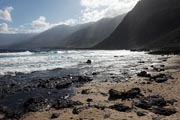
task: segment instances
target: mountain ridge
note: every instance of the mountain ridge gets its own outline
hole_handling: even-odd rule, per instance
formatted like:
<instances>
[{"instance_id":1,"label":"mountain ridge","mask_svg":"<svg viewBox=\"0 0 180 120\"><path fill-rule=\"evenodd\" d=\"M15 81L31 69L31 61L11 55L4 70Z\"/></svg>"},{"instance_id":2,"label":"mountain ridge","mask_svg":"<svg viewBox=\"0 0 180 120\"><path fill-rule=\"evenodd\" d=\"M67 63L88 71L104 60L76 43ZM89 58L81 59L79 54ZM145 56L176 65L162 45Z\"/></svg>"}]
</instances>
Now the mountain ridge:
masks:
<instances>
[{"instance_id":1,"label":"mountain ridge","mask_svg":"<svg viewBox=\"0 0 180 120\"><path fill-rule=\"evenodd\" d=\"M113 33L106 39L105 40L94 47L96 49L151 49L150 44L152 47L152 43L157 44L158 44L158 40L164 36L165 36L176 29L180 26L180 23L177 21L180 21L180 10L180 1L176 0L170 0L172 1L166 0L142 0L137 3L137 4L133 9L133 10L128 13L125 17L124 19ZM167 46L165 44L161 44L161 48L163 48L163 46ZM163 41L168 41L165 37ZM158 49L159 45L158 47L152 49Z\"/></svg>"},{"instance_id":2,"label":"mountain ridge","mask_svg":"<svg viewBox=\"0 0 180 120\"><path fill-rule=\"evenodd\" d=\"M74 26L60 25L39 34L28 41L23 42L17 45L17 43L14 47L30 49L59 49L77 49L90 48L97 44L103 40L111 34L119 24L122 20L124 18L125 14L123 14L113 18L104 18L96 22L87 23L85 24L81 24Z\"/></svg>"}]
</instances>

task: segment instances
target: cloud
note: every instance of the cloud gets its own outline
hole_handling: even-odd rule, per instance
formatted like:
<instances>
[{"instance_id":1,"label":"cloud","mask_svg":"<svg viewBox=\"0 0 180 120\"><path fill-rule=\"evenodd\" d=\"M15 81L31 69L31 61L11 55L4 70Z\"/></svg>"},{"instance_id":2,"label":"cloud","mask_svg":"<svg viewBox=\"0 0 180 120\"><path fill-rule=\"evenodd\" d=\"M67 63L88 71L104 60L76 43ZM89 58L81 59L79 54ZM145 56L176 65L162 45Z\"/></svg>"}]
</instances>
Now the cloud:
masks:
<instances>
[{"instance_id":1,"label":"cloud","mask_svg":"<svg viewBox=\"0 0 180 120\"><path fill-rule=\"evenodd\" d=\"M75 19L70 19L56 23L50 23L46 21L46 17L42 16L41 16L37 19L32 21L32 24L29 30L26 31L31 32L41 32L51 28L55 26L64 24L67 25L73 25L86 23L90 22L94 22L106 17L114 17L124 13L126 13L132 9L139 0L81 0L80 3L83 9L81 10L81 14L79 18Z\"/></svg>"},{"instance_id":2,"label":"cloud","mask_svg":"<svg viewBox=\"0 0 180 120\"><path fill-rule=\"evenodd\" d=\"M7 7L4 9L0 9L0 19L2 20L11 22L12 20L11 15L11 11L15 8L11 7Z\"/></svg>"},{"instance_id":3,"label":"cloud","mask_svg":"<svg viewBox=\"0 0 180 120\"><path fill-rule=\"evenodd\" d=\"M28 23L20 26L16 28L10 28L6 23L0 24L0 32L4 31L5 33L9 32L26 33L37 33L42 32L58 25L63 25L61 24L69 25L84 24L82 23L94 22L106 17L113 17L126 13L132 9L136 4L139 0L80 0L80 4L82 7L81 14L78 18L74 19L69 19L55 23L52 23L48 22L45 16L40 16L36 19L35 19ZM0 20L9 21L9 22L12 21L11 14L12 9L13 11L13 7L7 7L4 9L0 10Z\"/></svg>"},{"instance_id":4,"label":"cloud","mask_svg":"<svg viewBox=\"0 0 180 120\"><path fill-rule=\"evenodd\" d=\"M69 19L62 22L59 22L58 25L63 25L61 24L68 25L73 25L77 24L78 21L75 19Z\"/></svg>"},{"instance_id":5,"label":"cloud","mask_svg":"<svg viewBox=\"0 0 180 120\"><path fill-rule=\"evenodd\" d=\"M32 21L32 27L33 27L35 32L40 32L46 30L50 28L50 22L49 24L46 20L46 17L42 16L41 16L37 19Z\"/></svg>"},{"instance_id":6,"label":"cloud","mask_svg":"<svg viewBox=\"0 0 180 120\"><path fill-rule=\"evenodd\" d=\"M80 22L85 23L99 20L105 17L114 17L121 14L126 13L132 9L136 4L139 0L81 0L81 6L85 8L81 11L82 16L78 19L80 19Z\"/></svg>"},{"instance_id":7,"label":"cloud","mask_svg":"<svg viewBox=\"0 0 180 120\"><path fill-rule=\"evenodd\" d=\"M97 8L103 6L108 6L106 5L111 4L111 1L109 0L81 0L81 5L86 7ZM113 1L114 0L112 0L112 1Z\"/></svg>"},{"instance_id":8,"label":"cloud","mask_svg":"<svg viewBox=\"0 0 180 120\"><path fill-rule=\"evenodd\" d=\"M6 23L2 23L1 25L0 23L0 33L8 33L9 32L8 25Z\"/></svg>"},{"instance_id":9,"label":"cloud","mask_svg":"<svg viewBox=\"0 0 180 120\"><path fill-rule=\"evenodd\" d=\"M0 33L8 34L9 33L15 33L12 28L7 25L9 24L4 23L0 23Z\"/></svg>"},{"instance_id":10,"label":"cloud","mask_svg":"<svg viewBox=\"0 0 180 120\"><path fill-rule=\"evenodd\" d=\"M46 21L46 17L42 16L41 16L37 19L32 21L32 27L34 28L29 31L34 32L41 32L47 30L51 28L59 25L64 25L62 24L67 25L73 25L77 23L77 20L73 19L69 19L64 21L62 21L58 23L54 23L50 24L50 23Z\"/></svg>"},{"instance_id":11,"label":"cloud","mask_svg":"<svg viewBox=\"0 0 180 120\"><path fill-rule=\"evenodd\" d=\"M46 18L44 16L40 16L39 18L33 21L32 22L33 26L36 27L41 28L45 28L50 26L50 23L46 22Z\"/></svg>"},{"instance_id":12,"label":"cloud","mask_svg":"<svg viewBox=\"0 0 180 120\"><path fill-rule=\"evenodd\" d=\"M78 21L74 19L70 19L56 23L50 23L47 21L45 16L38 16L40 17L34 20L30 23L24 24L25 25L20 25L19 27L14 29L15 32L20 33L38 33L42 32L51 28L59 25L64 25L62 24L67 25L75 25L77 22Z\"/></svg>"}]
</instances>

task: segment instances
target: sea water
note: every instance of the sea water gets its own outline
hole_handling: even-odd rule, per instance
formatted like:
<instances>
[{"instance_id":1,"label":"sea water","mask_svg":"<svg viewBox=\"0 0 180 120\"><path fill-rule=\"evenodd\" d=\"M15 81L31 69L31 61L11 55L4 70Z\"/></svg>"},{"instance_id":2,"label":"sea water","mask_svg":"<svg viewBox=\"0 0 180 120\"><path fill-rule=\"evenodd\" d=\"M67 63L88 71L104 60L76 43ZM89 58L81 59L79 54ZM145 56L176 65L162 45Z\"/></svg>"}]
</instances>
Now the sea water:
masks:
<instances>
[{"instance_id":1,"label":"sea water","mask_svg":"<svg viewBox=\"0 0 180 120\"><path fill-rule=\"evenodd\" d=\"M124 50L71 50L55 50L57 51L39 52L32 52L28 51L22 52L0 53L0 74L1 76L6 75L16 75L16 73L22 73L26 74L31 73L37 71L42 71L51 70L59 68L65 69L76 68L80 69L82 73L92 72L94 71L107 73L105 72L117 74L124 72L138 72L136 71L140 68L137 68L143 63L139 61L144 61L147 65L147 66L151 64L152 63L156 63L161 62L157 60L167 56L156 55L152 55L148 54L145 52L135 52ZM85 63L88 59L92 61L91 65Z\"/></svg>"}]
</instances>

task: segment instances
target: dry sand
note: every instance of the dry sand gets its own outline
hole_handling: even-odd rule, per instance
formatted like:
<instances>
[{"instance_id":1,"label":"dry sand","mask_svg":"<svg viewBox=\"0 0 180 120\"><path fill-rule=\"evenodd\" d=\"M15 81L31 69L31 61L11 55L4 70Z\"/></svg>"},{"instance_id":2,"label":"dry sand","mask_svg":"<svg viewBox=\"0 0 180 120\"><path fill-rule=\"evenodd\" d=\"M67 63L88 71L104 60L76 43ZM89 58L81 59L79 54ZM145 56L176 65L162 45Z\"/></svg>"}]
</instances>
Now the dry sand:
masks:
<instances>
[{"instance_id":1,"label":"dry sand","mask_svg":"<svg viewBox=\"0 0 180 120\"><path fill-rule=\"evenodd\" d=\"M150 84L145 84L144 81L147 81L143 78L135 77L128 81L130 82L118 83L113 83L108 82L102 83L90 83L83 86L79 88L75 88L76 94L76 95L72 97L72 100L77 100L82 102L87 106L89 105L88 104L86 100L89 98L93 99L93 102L91 104L105 105L106 106L112 105L116 103L122 103L126 105L131 107L131 105L132 101L120 101L122 100L110 101L108 99L108 92L110 89L114 89L120 91L125 91L135 87L139 87L142 91L142 92L145 96L152 95L159 95L165 98L166 99L177 99L175 100L179 101L172 106L177 109L177 113L167 117L158 115L153 113L149 111L143 110L139 108L134 109L130 112L119 112L115 110L108 109L101 110L94 108L85 109L77 115L72 114L72 109L54 110L53 109L49 111L43 112L29 113L25 115L22 119L23 120L49 120L52 114L55 113L59 113L60 115L56 120L180 120L180 56L175 56L171 58L166 61L168 62L161 63L166 65L166 69L168 69L164 72L171 75L175 78L174 79L170 79L166 82L162 83L157 83L153 82ZM138 111L145 111L146 115L141 117L137 116L136 112ZM90 93L86 95L81 95L81 91L85 89L90 89ZM153 72L150 69L149 72Z\"/></svg>"}]
</instances>

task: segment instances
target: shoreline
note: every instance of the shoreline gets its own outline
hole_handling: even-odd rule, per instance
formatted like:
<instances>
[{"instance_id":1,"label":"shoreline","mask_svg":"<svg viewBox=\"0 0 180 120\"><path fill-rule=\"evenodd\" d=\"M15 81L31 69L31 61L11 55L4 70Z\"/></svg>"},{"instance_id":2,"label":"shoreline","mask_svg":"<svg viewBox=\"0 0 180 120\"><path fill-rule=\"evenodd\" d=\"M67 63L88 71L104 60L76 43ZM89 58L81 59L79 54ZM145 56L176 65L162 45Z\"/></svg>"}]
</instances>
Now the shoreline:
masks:
<instances>
[{"instance_id":1,"label":"shoreline","mask_svg":"<svg viewBox=\"0 0 180 120\"><path fill-rule=\"evenodd\" d=\"M114 82L88 83L81 87L77 88L75 88L76 93L72 98L72 100L81 102L85 105L79 107L79 109L83 109L77 114L73 114L72 111L73 111L75 107L66 109L59 110L51 109L50 111L33 113L29 113L25 115L22 119L23 120L30 120L34 118L38 119L39 120L47 120L51 118L52 114L56 113L57 114L58 114L57 120L71 120L69 119L76 120L101 120L105 119L110 120L162 120L179 120L180 116L180 95L179 97L180 91L179 92L180 84L180 68L178 64L177 64L180 60L180 56L175 56L172 58L168 59L168 61L163 63L165 63L165 69L168 69L164 72L155 72L151 70L147 70L150 74L157 73L155 74L164 73L171 75L173 78L161 83L152 82L148 83L148 79L143 77L136 77L130 78L132 79L127 82ZM116 104L122 104L129 107L132 107L132 102L134 102L134 100L122 100L118 99L113 101L109 101L108 99L109 95L109 89L113 89L124 92L134 88L140 88L141 92L144 96L160 96L164 98L166 100L171 100L173 99L177 101L171 105L168 104L165 108L172 108L176 109L176 114L168 115L169 116L156 114L151 111L136 107L134 108L129 112L120 112L116 110L107 108L103 109L100 108L103 106L110 106ZM86 94L82 94L83 89L84 90L88 90ZM100 107L98 108L93 106L95 106L96 105ZM91 102L87 102L88 98Z\"/></svg>"},{"instance_id":2,"label":"shoreline","mask_svg":"<svg viewBox=\"0 0 180 120\"><path fill-rule=\"evenodd\" d=\"M123 120L132 120L130 119L137 120L152 120L150 119L157 120L179 120L180 116L180 98L178 89L180 86L180 65L178 65L180 58L179 56L173 56L172 58L162 59L162 63L158 63L153 66L147 66L145 62L142 71L146 71L152 75L164 73L171 76L168 80L160 83L153 81L149 81L149 77L140 77L136 76L130 77L128 81L124 80L116 81L110 81L92 82L97 81L96 78L91 82L90 82L89 78L83 78L87 83L80 85L75 85L71 89L75 92L67 98L68 102L61 101L59 101L63 103L56 103L57 107L50 107L47 109L46 103L44 99L38 98L33 98L33 99L41 102L33 105L32 107L36 106L41 108L35 112L28 112L19 119L24 120L29 120L33 119L42 120L49 120L52 116L57 117L57 120L79 120L83 119L94 120L101 120L105 119L112 120L121 118ZM146 99L144 98L150 96L159 96L163 98L168 104L162 107L169 107L175 109L176 113L169 116L156 114L149 109L144 109L134 106L133 102L137 102L141 98ZM119 92L126 92L134 88L139 88L143 96L138 98L129 99L123 100L119 99L115 100L109 100L109 92L111 89L116 90ZM124 112L116 110L112 106L117 104L122 104L124 108L124 106L130 109ZM4 116L2 113L0 116L0 120L8 120L8 118L3 118ZM173 99L177 101L172 104L171 106L168 101ZM151 109L155 109L152 106ZM40 110L42 112L36 112ZM42 80L38 82L43 82ZM56 93L53 95L58 95ZM53 83L53 85L57 85ZM72 112L75 111L75 113ZM40 84L43 85L45 84ZM45 86L48 87L50 86Z\"/></svg>"}]
</instances>

